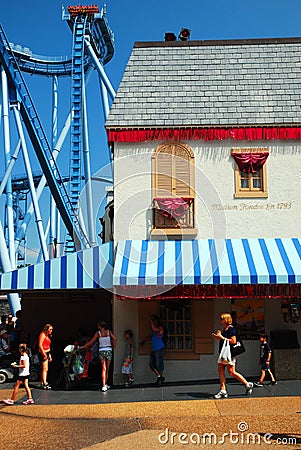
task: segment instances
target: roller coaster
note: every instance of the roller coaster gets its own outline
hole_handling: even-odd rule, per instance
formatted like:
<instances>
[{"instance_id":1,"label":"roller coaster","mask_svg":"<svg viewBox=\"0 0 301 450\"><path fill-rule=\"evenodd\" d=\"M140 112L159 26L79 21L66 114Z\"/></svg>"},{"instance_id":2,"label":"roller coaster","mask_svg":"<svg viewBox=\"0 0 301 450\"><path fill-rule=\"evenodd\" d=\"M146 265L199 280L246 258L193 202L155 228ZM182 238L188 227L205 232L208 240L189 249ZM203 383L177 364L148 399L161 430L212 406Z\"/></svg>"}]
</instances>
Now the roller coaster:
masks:
<instances>
[{"instance_id":1,"label":"roller coaster","mask_svg":"<svg viewBox=\"0 0 301 450\"><path fill-rule=\"evenodd\" d=\"M36 55L28 48L10 43L0 23L0 59L1 81L0 85L1 129L1 138L0 193L1 214L0 219L0 267L2 272L9 272L26 263L25 258L29 224L34 221L41 251L39 257L45 261L54 256L59 256L57 251L53 253L53 246L62 243L60 255L96 246L95 225L95 213L92 200L92 174L89 139L87 104L87 87L92 71L97 70L99 85L99 100L102 106L104 122L115 95L114 89L103 68L114 56L114 43L113 34L108 25L105 7L100 10L97 5L79 6L62 7L62 16L72 32L72 57L49 57ZM52 102L50 106L52 126L48 137L25 80L26 74L50 78L52 82ZM62 76L70 78L70 107L62 129L58 131L58 102L59 80ZM69 140L69 175L62 176L57 159L68 136ZM9 294L9 301L12 312L20 306L18 294ZM45 214L45 200L43 196L45 190L49 191L49 208L46 215L47 223L43 223ZM84 188L86 215L84 221L79 200ZM33 172L32 157L36 159L40 169L38 174ZM19 176L20 170L24 172L24 176Z\"/></svg>"}]
</instances>

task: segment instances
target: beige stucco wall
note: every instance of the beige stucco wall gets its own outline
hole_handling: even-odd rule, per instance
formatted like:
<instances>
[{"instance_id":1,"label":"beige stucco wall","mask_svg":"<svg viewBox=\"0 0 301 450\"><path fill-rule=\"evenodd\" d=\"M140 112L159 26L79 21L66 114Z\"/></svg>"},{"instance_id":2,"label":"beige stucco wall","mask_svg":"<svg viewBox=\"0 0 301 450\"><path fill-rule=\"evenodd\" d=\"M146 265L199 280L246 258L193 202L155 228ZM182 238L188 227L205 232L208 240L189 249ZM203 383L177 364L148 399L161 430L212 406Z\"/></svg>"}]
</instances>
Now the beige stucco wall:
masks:
<instances>
[{"instance_id":1,"label":"beige stucco wall","mask_svg":"<svg viewBox=\"0 0 301 450\"><path fill-rule=\"evenodd\" d=\"M196 203L196 226L198 230L197 238L222 237L238 238L245 237L285 237L300 236L299 216L301 209L301 197L299 193L299 188L301 177L301 146L292 141L282 142L263 141L249 142L238 142L228 141L207 143L203 141L198 142L192 141L187 143L192 149L195 155ZM152 218L151 209L152 200L151 183L151 156L155 147L160 143L117 144L115 149L114 156L114 175L115 241L126 239L150 239L151 222ZM230 154L233 147L267 147L270 154L267 161L267 172L268 198L250 199L234 199L234 161Z\"/></svg>"}]
</instances>

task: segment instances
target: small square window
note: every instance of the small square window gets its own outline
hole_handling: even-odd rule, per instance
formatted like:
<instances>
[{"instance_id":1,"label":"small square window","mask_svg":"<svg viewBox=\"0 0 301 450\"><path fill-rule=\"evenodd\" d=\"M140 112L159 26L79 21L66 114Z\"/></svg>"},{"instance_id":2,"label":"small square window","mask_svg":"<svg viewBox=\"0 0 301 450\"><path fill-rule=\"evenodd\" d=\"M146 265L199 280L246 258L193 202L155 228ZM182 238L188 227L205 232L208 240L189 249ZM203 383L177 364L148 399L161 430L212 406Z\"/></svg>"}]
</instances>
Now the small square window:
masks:
<instances>
[{"instance_id":1,"label":"small square window","mask_svg":"<svg viewBox=\"0 0 301 450\"><path fill-rule=\"evenodd\" d=\"M249 148L247 149L241 148L239 149L232 149L232 155L235 159L234 163L235 177L235 187L234 198L268 198L267 185L267 180L266 163L265 161L268 155L268 149L255 149ZM252 165L252 155L256 160L256 157L262 158L260 164L256 164ZM242 155L245 155L246 163L240 164L240 159ZM265 158L260 157L265 154ZM250 167L248 171L248 163Z\"/></svg>"}]
</instances>

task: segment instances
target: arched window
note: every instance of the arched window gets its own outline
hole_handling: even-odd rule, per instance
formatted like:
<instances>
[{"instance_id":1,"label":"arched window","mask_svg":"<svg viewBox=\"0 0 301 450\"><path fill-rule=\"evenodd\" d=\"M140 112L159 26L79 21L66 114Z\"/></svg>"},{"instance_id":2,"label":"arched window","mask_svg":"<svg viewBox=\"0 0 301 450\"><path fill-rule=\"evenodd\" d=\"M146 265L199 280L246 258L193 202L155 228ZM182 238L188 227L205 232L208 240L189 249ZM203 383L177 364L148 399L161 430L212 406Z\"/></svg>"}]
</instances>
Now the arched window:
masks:
<instances>
[{"instance_id":1,"label":"arched window","mask_svg":"<svg viewBox=\"0 0 301 450\"><path fill-rule=\"evenodd\" d=\"M194 176L194 156L190 147L185 144L176 142L177 143L165 143L160 145L155 149L152 160L152 180L154 211L154 220L153 229L159 229L165 228L174 229L190 229L194 228L194 201L195 197Z\"/></svg>"},{"instance_id":2,"label":"arched window","mask_svg":"<svg viewBox=\"0 0 301 450\"><path fill-rule=\"evenodd\" d=\"M180 143L167 143L159 146L155 151L153 157L153 185L154 197L171 197L175 196L182 197L194 197L194 156L192 150L187 145Z\"/></svg>"}]
</instances>

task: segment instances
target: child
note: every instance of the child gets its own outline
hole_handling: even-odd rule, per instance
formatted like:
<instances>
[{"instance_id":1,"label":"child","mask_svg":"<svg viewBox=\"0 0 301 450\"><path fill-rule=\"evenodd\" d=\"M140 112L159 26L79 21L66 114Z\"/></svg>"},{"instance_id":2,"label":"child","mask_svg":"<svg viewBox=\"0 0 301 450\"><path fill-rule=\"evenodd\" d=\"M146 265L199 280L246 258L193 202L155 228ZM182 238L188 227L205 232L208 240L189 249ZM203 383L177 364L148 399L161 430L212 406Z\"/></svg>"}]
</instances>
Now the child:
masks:
<instances>
[{"instance_id":1,"label":"child","mask_svg":"<svg viewBox=\"0 0 301 450\"><path fill-rule=\"evenodd\" d=\"M124 337L126 340L126 356L123 363L122 368L122 373L127 375L127 380L125 383L125 387L128 387L134 383L134 379L132 371L133 355L134 347L133 338L133 334L132 330L126 330L124 333Z\"/></svg>"},{"instance_id":2,"label":"child","mask_svg":"<svg viewBox=\"0 0 301 450\"><path fill-rule=\"evenodd\" d=\"M19 368L19 374L16 381L11 398L1 401L7 405L14 405L16 395L21 384L24 383L24 385L28 398L27 400L22 402L25 405L33 404L34 402L28 384L28 378L30 373L29 369L30 365L28 351L26 344L20 344L19 347L20 357L19 364L15 363L10 364L15 368Z\"/></svg>"},{"instance_id":3,"label":"child","mask_svg":"<svg viewBox=\"0 0 301 450\"><path fill-rule=\"evenodd\" d=\"M259 339L261 343L260 348L260 358L261 372L261 376L259 382L255 382L254 385L258 387L263 387L263 381L267 372L268 372L271 378L271 382L270 384L274 385L278 385L270 369L270 361L272 352L269 344L267 341L268 335L265 333L261 333Z\"/></svg>"}]
</instances>

